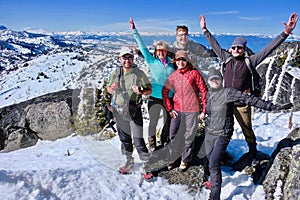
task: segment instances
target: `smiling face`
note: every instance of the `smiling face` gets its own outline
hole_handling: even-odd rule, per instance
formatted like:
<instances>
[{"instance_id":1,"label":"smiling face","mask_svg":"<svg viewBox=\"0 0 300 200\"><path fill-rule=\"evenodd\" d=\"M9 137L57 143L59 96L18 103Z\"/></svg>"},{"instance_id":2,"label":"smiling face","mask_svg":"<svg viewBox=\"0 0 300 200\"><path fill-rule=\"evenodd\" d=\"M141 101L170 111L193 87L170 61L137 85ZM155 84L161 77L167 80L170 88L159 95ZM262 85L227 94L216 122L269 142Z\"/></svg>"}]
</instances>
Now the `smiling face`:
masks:
<instances>
[{"instance_id":1,"label":"smiling face","mask_svg":"<svg viewBox=\"0 0 300 200\"><path fill-rule=\"evenodd\" d=\"M208 80L208 83L211 88L216 89L217 89L221 86L222 80L221 78L212 78Z\"/></svg>"},{"instance_id":2,"label":"smiling face","mask_svg":"<svg viewBox=\"0 0 300 200\"><path fill-rule=\"evenodd\" d=\"M162 60L166 59L167 55L167 50L163 48L165 47L158 45L157 44L156 50L156 54L159 59Z\"/></svg>"},{"instance_id":3,"label":"smiling face","mask_svg":"<svg viewBox=\"0 0 300 200\"><path fill-rule=\"evenodd\" d=\"M188 40L188 34L186 30L180 29L176 31L176 40L179 45L183 47L187 44Z\"/></svg>"},{"instance_id":4,"label":"smiling face","mask_svg":"<svg viewBox=\"0 0 300 200\"><path fill-rule=\"evenodd\" d=\"M233 57L238 57L243 55L245 51L245 47L243 46L231 46L230 49L230 51Z\"/></svg>"},{"instance_id":5,"label":"smiling face","mask_svg":"<svg viewBox=\"0 0 300 200\"><path fill-rule=\"evenodd\" d=\"M133 63L133 55L129 54L124 54L124 55L120 57L120 61L122 65L125 69L127 69L131 68L131 67Z\"/></svg>"},{"instance_id":6,"label":"smiling face","mask_svg":"<svg viewBox=\"0 0 300 200\"><path fill-rule=\"evenodd\" d=\"M178 58L174 61L176 61L176 66L177 64L178 69L182 69L186 67L187 65L187 60L185 58L181 57L179 58Z\"/></svg>"}]
</instances>

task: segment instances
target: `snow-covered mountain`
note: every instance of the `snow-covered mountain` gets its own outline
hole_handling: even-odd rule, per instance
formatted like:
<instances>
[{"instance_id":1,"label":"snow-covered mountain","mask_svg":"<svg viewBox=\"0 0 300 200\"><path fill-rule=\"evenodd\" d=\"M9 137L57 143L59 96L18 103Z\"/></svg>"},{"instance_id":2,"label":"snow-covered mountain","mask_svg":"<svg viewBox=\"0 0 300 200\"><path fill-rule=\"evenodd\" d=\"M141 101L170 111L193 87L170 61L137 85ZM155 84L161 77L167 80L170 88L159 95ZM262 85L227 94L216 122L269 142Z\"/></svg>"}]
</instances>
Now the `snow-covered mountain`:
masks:
<instances>
[{"instance_id":1,"label":"snow-covered mountain","mask_svg":"<svg viewBox=\"0 0 300 200\"><path fill-rule=\"evenodd\" d=\"M140 176L138 169L141 164L137 158L136 166L138 172L127 176L118 175L117 169L123 161L119 148L120 144L117 137L106 141L99 141L92 137L72 136L52 142L48 141L39 141L36 146L7 153L0 153L0 187L1 197L6 200L19 199L167 199L205 199L208 191L204 189L195 196L189 194L185 185L171 185L164 179L158 176L154 183L144 183L140 185ZM66 89L85 86L90 87L99 87L118 63L118 50L123 45L127 46L135 45L133 38L128 32L120 33L95 33L91 34L79 32L71 33L31 34L27 32L17 32L6 29L0 28L0 43L5 44L3 50L1 46L0 93L0 108L5 106L15 104L45 94ZM266 113L259 112L254 115L253 126L258 139L258 150L270 155L276 147L277 143L287 135L290 130L288 126L289 113L269 113L269 123L265 123ZM254 185L251 177L242 172L236 172L224 167L222 169L223 181L221 199L263 199L265 195L262 185ZM240 128L236 124L232 140L228 147L228 151L235 161L248 150ZM153 40L163 39L171 42L175 38L173 34L159 35L145 34L145 42L150 48ZM293 128L299 126L300 113L296 111L293 115ZM147 71L147 66L142 59L136 58L135 62ZM225 38L221 42L231 41L232 36L219 35L220 39ZM202 35L194 34L192 38L200 41L205 40ZM257 36L257 40L267 44L269 38ZM25 46L37 48L36 54L26 55L32 50ZM278 188L277 199L281 199L282 195ZM6 45L14 48L8 49Z\"/></svg>"},{"instance_id":2,"label":"snow-covered mountain","mask_svg":"<svg viewBox=\"0 0 300 200\"><path fill-rule=\"evenodd\" d=\"M4 26L1 26L0 31L0 47L1 53L0 57L1 61L0 66L0 70L12 70L22 66L24 62L32 59L37 56L44 54L48 54L54 51L67 52L71 52L81 48L94 48L96 43L103 40L109 40L114 42L119 41L130 41L135 42L130 32L121 32L109 33L103 32L87 33L79 31L75 32L60 32L56 33L52 32L50 33L38 31L34 32L24 31L16 31L9 29ZM175 36L173 32L150 32L140 31L141 35L143 35L145 43L151 47L154 40L164 40L172 44L174 40ZM262 47L268 43L274 36L258 35L247 35L248 44L250 49L255 52L259 51ZM224 48L228 48L236 35L222 34L217 34L216 37L220 43ZM190 38L207 46L208 44L202 33L191 33ZM300 37L296 36L290 36L289 41L299 40Z\"/></svg>"}]
</instances>

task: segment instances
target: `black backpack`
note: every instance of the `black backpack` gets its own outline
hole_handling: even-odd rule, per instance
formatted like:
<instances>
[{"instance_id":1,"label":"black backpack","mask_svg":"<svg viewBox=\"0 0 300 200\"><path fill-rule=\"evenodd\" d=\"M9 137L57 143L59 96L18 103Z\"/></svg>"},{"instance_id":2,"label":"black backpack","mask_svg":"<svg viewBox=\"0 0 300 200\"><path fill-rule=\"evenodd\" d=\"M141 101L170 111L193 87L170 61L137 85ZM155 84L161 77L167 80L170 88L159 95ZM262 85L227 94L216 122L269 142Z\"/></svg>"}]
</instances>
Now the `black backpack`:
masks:
<instances>
[{"instance_id":1,"label":"black backpack","mask_svg":"<svg viewBox=\"0 0 300 200\"><path fill-rule=\"evenodd\" d=\"M245 57L245 61L248 68L251 74L252 78L252 87L250 93L256 96L261 96L262 84L262 79L258 73L255 67L253 67L248 57ZM230 56L226 59L226 61L222 63L221 70L222 75L224 76L224 71L225 73L226 64L234 57Z\"/></svg>"}]
</instances>

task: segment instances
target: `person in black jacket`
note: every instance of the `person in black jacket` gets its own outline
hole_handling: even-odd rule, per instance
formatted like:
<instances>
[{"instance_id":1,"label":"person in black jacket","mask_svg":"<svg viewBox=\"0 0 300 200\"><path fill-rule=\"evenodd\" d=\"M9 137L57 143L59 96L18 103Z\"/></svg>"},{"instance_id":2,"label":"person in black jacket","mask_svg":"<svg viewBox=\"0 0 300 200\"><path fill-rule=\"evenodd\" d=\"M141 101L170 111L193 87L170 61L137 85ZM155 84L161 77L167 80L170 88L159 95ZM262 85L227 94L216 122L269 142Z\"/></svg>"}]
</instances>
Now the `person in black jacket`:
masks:
<instances>
[{"instance_id":1,"label":"person in black jacket","mask_svg":"<svg viewBox=\"0 0 300 200\"><path fill-rule=\"evenodd\" d=\"M265 59L275 49L284 42L287 37L291 34L295 27L297 23L298 19L298 15L294 12L290 17L288 23L284 23L285 30L275 38L264 48L258 53L250 56L246 58L245 51L247 42L245 38L241 36L236 37L231 46L228 52L220 47L219 43L216 40L208 30L206 26L206 22L203 15L200 16L200 26L205 36L211 47L220 59L221 61L225 63L222 72L224 75L224 87L229 88L234 88L239 90L243 92L247 92L252 94L261 95L258 94L260 90L255 86L259 86L257 77L258 77L255 67ZM254 164L257 163L256 156L257 152L256 143L256 138L254 132L252 128L251 117L251 107L239 102L235 104L234 111L234 115L240 125L246 140L247 144L249 148L249 153L253 160L252 165L256 165ZM231 57L230 61L227 60ZM250 64L247 64L248 60Z\"/></svg>"},{"instance_id":2,"label":"person in black jacket","mask_svg":"<svg viewBox=\"0 0 300 200\"><path fill-rule=\"evenodd\" d=\"M208 74L208 85L210 86L207 98L205 124L205 149L209 164L208 164L210 176L211 188L210 198L215 200L220 199L221 187L222 179L221 175L220 160L228 145L232 136L234 129L234 103L239 102L250 106L254 106L269 111L276 110L289 109L293 104L288 104L284 106L276 105L270 102L265 101L258 97L245 92L240 91L234 88L224 88L222 84L222 76L219 70L211 68Z\"/></svg>"}]
</instances>

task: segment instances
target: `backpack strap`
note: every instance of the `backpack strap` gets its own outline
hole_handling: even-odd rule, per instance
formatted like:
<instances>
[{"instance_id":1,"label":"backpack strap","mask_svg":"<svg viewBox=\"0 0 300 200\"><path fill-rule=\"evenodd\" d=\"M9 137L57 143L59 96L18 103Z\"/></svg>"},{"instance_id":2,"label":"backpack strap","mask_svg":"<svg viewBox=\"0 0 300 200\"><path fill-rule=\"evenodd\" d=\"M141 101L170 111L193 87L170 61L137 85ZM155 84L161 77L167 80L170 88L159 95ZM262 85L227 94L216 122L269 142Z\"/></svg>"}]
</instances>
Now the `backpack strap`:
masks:
<instances>
[{"instance_id":1,"label":"backpack strap","mask_svg":"<svg viewBox=\"0 0 300 200\"><path fill-rule=\"evenodd\" d=\"M251 63L249 57L245 57L245 61L248 68L252 76L252 93L258 93L256 94L257 96L259 92L260 94L261 92L261 86L260 82L262 81L260 76L257 71Z\"/></svg>"},{"instance_id":2,"label":"backpack strap","mask_svg":"<svg viewBox=\"0 0 300 200\"><path fill-rule=\"evenodd\" d=\"M124 74L122 66L117 66L116 71L115 83L119 84L118 85L118 88L122 95L125 101L127 101L127 96L128 96L126 92L125 83ZM114 100L116 97L116 92L114 95Z\"/></svg>"}]
</instances>

